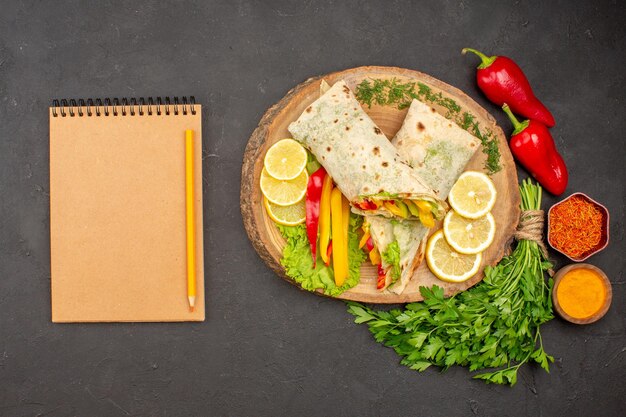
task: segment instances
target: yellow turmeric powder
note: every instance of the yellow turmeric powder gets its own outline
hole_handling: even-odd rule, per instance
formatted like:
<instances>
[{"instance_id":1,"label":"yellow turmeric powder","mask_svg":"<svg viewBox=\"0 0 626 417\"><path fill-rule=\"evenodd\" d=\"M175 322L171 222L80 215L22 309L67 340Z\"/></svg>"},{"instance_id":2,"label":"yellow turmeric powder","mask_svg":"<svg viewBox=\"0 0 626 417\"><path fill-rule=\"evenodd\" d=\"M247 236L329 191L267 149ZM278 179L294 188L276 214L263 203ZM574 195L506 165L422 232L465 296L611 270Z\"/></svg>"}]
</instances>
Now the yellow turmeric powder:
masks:
<instances>
[{"instance_id":1,"label":"yellow turmeric powder","mask_svg":"<svg viewBox=\"0 0 626 417\"><path fill-rule=\"evenodd\" d=\"M604 304L607 296L605 287L601 276L592 270L584 268L577 268L566 273L562 278L557 289L557 298L561 307L565 313L574 318L581 319L588 318L600 310Z\"/></svg>"}]
</instances>

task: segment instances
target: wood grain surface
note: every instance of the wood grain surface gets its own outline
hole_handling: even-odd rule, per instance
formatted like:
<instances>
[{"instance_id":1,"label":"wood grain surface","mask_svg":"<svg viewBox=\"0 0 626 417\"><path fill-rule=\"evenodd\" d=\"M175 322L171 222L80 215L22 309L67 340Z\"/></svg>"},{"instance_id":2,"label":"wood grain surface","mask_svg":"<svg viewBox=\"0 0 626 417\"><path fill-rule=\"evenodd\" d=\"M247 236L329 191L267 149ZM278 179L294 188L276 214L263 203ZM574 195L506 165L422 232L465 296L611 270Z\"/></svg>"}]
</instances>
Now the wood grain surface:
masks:
<instances>
[{"instance_id":1,"label":"wood grain surface","mask_svg":"<svg viewBox=\"0 0 626 417\"><path fill-rule=\"evenodd\" d=\"M319 97L319 85L322 78L331 85L342 78L354 90L363 79L380 79L395 78L401 82L421 82L430 87L433 91L453 100L461 107L461 112L467 111L476 117L483 132L489 130L497 137L501 158L502 170L491 176L499 195L492 212L496 220L497 231L494 242L483 254L483 260L479 273L467 281L457 284L444 282L436 278L429 270L425 261L419 266L402 294L376 291L376 269L368 263L362 264L360 284L336 298L372 303L403 303L423 300L418 287L437 285L443 287L447 296L463 291L482 280L484 266L496 264L509 249L513 234L518 222L520 211L519 207L520 201L516 169L504 134L491 115L463 92L428 75L412 70L393 67L368 66L350 69L312 78L290 90L278 103L268 109L250 138L244 154L242 170L240 203L245 229L255 249L264 262L280 276L296 285L286 274L280 262L284 240L264 209L259 184L260 174L263 167L263 157L270 146L279 140L290 137L287 127L292 121L296 120L305 108ZM390 140L401 126L407 110L399 110L394 107L374 105L370 108L363 107ZM478 151L466 169L484 171L485 155ZM446 115L446 109L430 103L441 114ZM432 231L441 228L439 223Z\"/></svg>"}]
</instances>

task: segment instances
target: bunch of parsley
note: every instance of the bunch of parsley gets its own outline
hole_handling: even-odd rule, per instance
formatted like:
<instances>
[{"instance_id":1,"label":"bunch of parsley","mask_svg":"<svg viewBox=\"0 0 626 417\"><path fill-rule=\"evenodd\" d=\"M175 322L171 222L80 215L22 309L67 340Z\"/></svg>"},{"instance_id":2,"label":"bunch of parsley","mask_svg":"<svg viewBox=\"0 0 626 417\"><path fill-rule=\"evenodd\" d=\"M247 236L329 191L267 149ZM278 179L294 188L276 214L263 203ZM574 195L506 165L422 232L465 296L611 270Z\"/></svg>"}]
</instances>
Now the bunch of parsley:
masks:
<instances>
[{"instance_id":1,"label":"bunch of parsley","mask_svg":"<svg viewBox=\"0 0 626 417\"><path fill-rule=\"evenodd\" d=\"M444 370L454 365L467 366L470 371L488 370L473 376L491 383L515 385L517 378L517 371L525 363L533 360L549 373L549 363L554 359L544 351L539 326L553 318L551 298L552 280L545 281L543 273L552 267L536 243L528 240L520 240L511 255L504 257L496 267L486 267L483 281L471 289L445 300L442 287L420 288L425 302L408 304L404 310L376 311L357 303L349 303L348 311L356 317L355 323L366 323L377 341L391 347L403 358L401 363L421 372L433 364ZM520 187L522 199L521 210L539 210L541 201L541 187L525 180Z\"/></svg>"}]
</instances>

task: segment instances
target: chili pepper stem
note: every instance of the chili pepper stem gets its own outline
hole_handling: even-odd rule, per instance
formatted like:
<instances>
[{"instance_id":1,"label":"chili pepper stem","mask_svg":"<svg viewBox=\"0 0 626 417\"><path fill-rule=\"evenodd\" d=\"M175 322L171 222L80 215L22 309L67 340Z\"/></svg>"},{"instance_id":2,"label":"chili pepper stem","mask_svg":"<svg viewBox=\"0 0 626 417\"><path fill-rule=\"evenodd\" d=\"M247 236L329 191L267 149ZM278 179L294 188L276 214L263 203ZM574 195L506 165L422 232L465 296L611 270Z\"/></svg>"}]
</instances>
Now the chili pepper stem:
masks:
<instances>
[{"instance_id":1,"label":"chili pepper stem","mask_svg":"<svg viewBox=\"0 0 626 417\"><path fill-rule=\"evenodd\" d=\"M508 105L505 103L502 107L503 110L508 116L513 125L514 129L512 135L515 135L519 133L528 127L529 123L529 119L522 122L519 122L512 112Z\"/></svg>"},{"instance_id":2,"label":"chili pepper stem","mask_svg":"<svg viewBox=\"0 0 626 417\"><path fill-rule=\"evenodd\" d=\"M464 56L467 52L471 52L475 54L480 58L482 62L481 63L478 67L478 69L483 69L489 67L497 58L497 56L493 56L489 57L487 56L483 53L479 51L472 48L463 48L461 52Z\"/></svg>"}]
</instances>

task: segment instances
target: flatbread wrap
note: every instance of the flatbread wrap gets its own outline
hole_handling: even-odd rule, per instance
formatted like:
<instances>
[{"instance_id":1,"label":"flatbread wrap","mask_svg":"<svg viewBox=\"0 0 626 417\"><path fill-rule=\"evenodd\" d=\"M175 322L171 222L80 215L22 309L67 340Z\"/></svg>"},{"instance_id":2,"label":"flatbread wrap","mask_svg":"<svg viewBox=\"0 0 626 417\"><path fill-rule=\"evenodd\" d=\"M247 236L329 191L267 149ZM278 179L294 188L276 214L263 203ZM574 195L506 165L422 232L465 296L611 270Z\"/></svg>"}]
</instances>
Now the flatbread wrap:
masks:
<instances>
[{"instance_id":1,"label":"flatbread wrap","mask_svg":"<svg viewBox=\"0 0 626 417\"><path fill-rule=\"evenodd\" d=\"M428 228L416 221L398 221L378 216L365 216L363 228L368 231L374 244L375 250L379 251L381 266L384 276L379 276L378 289L383 290L387 288L392 292L399 294L403 291L415 271L423 259L424 253L424 238L428 233Z\"/></svg>"},{"instance_id":2,"label":"flatbread wrap","mask_svg":"<svg viewBox=\"0 0 626 417\"><path fill-rule=\"evenodd\" d=\"M294 138L311 151L333 179L337 186L358 214L413 219L419 219L432 225L436 219L440 219L445 213L447 205L424 181L415 170L399 157L394 147L362 108L353 93L344 81L338 81L306 109L297 120L289 125L289 130ZM425 217L418 216L417 206L412 206L418 203Z\"/></svg>"},{"instance_id":3,"label":"flatbread wrap","mask_svg":"<svg viewBox=\"0 0 626 417\"><path fill-rule=\"evenodd\" d=\"M431 107L419 101L414 99L411 104L402 126L393 139L392 143L403 160L416 169L422 179L437 192L442 199L446 199L450 190L480 145L480 140L448 119L438 113Z\"/></svg>"},{"instance_id":4,"label":"flatbread wrap","mask_svg":"<svg viewBox=\"0 0 626 417\"><path fill-rule=\"evenodd\" d=\"M427 183L431 187L439 192L439 196L444 199L480 145L480 141L475 137L438 113L429 106L417 100L413 100L402 126L392 141L402 158L412 166ZM394 222L384 218L367 216L365 225L381 255L382 268L386 271L385 286L389 291L400 294L409 282L414 272L423 259L428 229L416 222L410 221ZM397 250L399 246L400 258L383 254ZM389 260L399 259L399 265L392 265Z\"/></svg>"}]
</instances>

